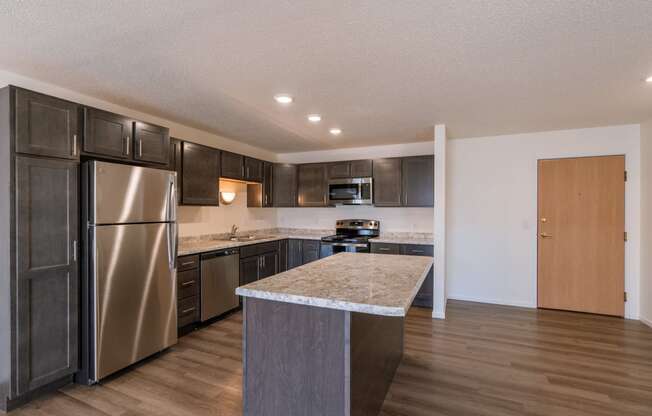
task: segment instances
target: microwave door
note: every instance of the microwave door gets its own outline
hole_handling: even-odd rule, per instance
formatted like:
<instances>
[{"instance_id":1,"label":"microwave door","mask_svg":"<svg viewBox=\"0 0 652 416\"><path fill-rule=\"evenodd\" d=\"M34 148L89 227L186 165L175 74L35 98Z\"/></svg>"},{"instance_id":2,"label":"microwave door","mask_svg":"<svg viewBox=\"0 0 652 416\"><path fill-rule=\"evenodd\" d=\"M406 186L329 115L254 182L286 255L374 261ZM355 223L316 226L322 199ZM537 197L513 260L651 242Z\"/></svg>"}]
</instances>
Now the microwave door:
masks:
<instances>
[{"instance_id":1,"label":"microwave door","mask_svg":"<svg viewBox=\"0 0 652 416\"><path fill-rule=\"evenodd\" d=\"M331 184L329 187L329 197L332 202L346 202L358 199L359 188L357 184Z\"/></svg>"}]
</instances>

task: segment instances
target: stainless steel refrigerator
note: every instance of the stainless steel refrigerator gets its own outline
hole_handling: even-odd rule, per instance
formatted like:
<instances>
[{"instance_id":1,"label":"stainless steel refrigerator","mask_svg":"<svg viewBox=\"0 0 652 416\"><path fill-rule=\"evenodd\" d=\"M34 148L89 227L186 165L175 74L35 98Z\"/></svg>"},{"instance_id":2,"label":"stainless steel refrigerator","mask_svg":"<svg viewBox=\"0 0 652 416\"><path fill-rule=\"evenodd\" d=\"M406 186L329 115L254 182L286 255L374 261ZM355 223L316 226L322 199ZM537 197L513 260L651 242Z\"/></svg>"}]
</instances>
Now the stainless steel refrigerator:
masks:
<instances>
[{"instance_id":1,"label":"stainless steel refrigerator","mask_svg":"<svg viewBox=\"0 0 652 416\"><path fill-rule=\"evenodd\" d=\"M92 383L166 348L177 342L177 307L176 262L177 242L175 173L163 170L95 161L85 162L83 186L87 193L85 210L87 217L87 292L89 297L85 313L88 319L87 355L88 359L87 382Z\"/></svg>"}]
</instances>

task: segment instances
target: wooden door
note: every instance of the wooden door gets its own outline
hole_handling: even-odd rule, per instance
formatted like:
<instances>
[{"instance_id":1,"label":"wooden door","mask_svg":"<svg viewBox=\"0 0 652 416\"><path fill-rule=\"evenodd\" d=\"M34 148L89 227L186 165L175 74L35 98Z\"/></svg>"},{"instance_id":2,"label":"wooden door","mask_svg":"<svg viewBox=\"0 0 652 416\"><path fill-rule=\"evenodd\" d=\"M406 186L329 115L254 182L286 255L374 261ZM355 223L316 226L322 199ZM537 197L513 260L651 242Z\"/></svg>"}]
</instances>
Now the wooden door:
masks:
<instances>
[{"instance_id":1,"label":"wooden door","mask_svg":"<svg viewBox=\"0 0 652 416\"><path fill-rule=\"evenodd\" d=\"M258 182L263 182L263 174L264 176L263 167L263 162L260 160L248 157L244 157L245 171L245 180L249 181Z\"/></svg>"},{"instance_id":2,"label":"wooden door","mask_svg":"<svg viewBox=\"0 0 652 416\"><path fill-rule=\"evenodd\" d=\"M263 192L262 203L262 207L270 207L274 206L273 199L273 164L268 162L264 162L263 166L264 172L263 185L262 194Z\"/></svg>"},{"instance_id":3,"label":"wooden door","mask_svg":"<svg viewBox=\"0 0 652 416\"><path fill-rule=\"evenodd\" d=\"M401 190L402 182L402 168L401 170L402 160L399 158L389 158L385 159L378 159L373 161L374 197L374 205L384 207L394 207L401 206L402 202L402 194Z\"/></svg>"},{"instance_id":4,"label":"wooden door","mask_svg":"<svg viewBox=\"0 0 652 416\"><path fill-rule=\"evenodd\" d=\"M239 180L244 179L244 156L230 152L222 151L221 156L221 172L220 176L226 178Z\"/></svg>"},{"instance_id":5,"label":"wooden door","mask_svg":"<svg viewBox=\"0 0 652 416\"><path fill-rule=\"evenodd\" d=\"M302 263L305 264L314 261L318 260L320 257L320 241L314 240L302 240Z\"/></svg>"},{"instance_id":6,"label":"wooden door","mask_svg":"<svg viewBox=\"0 0 652 416\"><path fill-rule=\"evenodd\" d=\"M83 143L83 152L124 159L128 159L132 157L131 146L133 124L133 120L124 116L92 108L86 108L84 118L85 131Z\"/></svg>"},{"instance_id":7,"label":"wooden door","mask_svg":"<svg viewBox=\"0 0 652 416\"><path fill-rule=\"evenodd\" d=\"M403 206L412 207L434 207L434 155L425 156L407 157L402 160L402 193L403 191L402 202Z\"/></svg>"},{"instance_id":8,"label":"wooden door","mask_svg":"<svg viewBox=\"0 0 652 416\"><path fill-rule=\"evenodd\" d=\"M278 272L280 273L288 270L288 240L280 240L279 243L279 251Z\"/></svg>"},{"instance_id":9,"label":"wooden door","mask_svg":"<svg viewBox=\"0 0 652 416\"><path fill-rule=\"evenodd\" d=\"M540 160L538 166L538 306L542 308L569 310L619 316L624 316L624 294L625 156L608 156L549 160Z\"/></svg>"},{"instance_id":10,"label":"wooden door","mask_svg":"<svg viewBox=\"0 0 652 416\"><path fill-rule=\"evenodd\" d=\"M17 88L15 92L15 128L16 152L37 155L71 159L78 159L79 155L80 111L80 106L74 103L49 96Z\"/></svg>"},{"instance_id":11,"label":"wooden door","mask_svg":"<svg viewBox=\"0 0 652 416\"><path fill-rule=\"evenodd\" d=\"M79 167L78 162L18 156L16 160L16 253L17 268L16 301L17 395L25 393L74 373L78 367L79 296L78 239L78 175Z\"/></svg>"},{"instance_id":12,"label":"wooden door","mask_svg":"<svg viewBox=\"0 0 652 416\"><path fill-rule=\"evenodd\" d=\"M306 164L304 165L299 165L298 174L298 205L302 207L322 207L327 206L327 173L325 164Z\"/></svg>"},{"instance_id":13,"label":"wooden door","mask_svg":"<svg viewBox=\"0 0 652 416\"><path fill-rule=\"evenodd\" d=\"M135 122L134 133L134 159L146 162L165 164L169 163L169 154L170 144L169 129L164 127L138 121L139 122Z\"/></svg>"},{"instance_id":14,"label":"wooden door","mask_svg":"<svg viewBox=\"0 0 652 416\"><path fill-rule=\"evenodd\" d=\"M219 151L211 148L187 142L184 141L182 155L182 202L186 205L194 205L215 206L219 205Z\"/></svg>"},{"instance_id":15,"label":"wooden door","mask_svg":"<svg viewBox=\"0 0 652 416\"><path fill-rule=\"evenodd\" d=\"M273 203L275 207L295 207L297 204L297 166L290 164L275 164L273 167Z\"/></svg>"},{"instance_id":16,"label":"wooden door","mask_svg":"<svg viewBox=\"0 0 652 416\"><path fill-rule=\"evenodd\" d=\"M259 271L258 278L261 279L272 276L277 273L278 267L278 252L269 252L259 256L260 260L260 266Z\"/></svg>"}]
</instances>

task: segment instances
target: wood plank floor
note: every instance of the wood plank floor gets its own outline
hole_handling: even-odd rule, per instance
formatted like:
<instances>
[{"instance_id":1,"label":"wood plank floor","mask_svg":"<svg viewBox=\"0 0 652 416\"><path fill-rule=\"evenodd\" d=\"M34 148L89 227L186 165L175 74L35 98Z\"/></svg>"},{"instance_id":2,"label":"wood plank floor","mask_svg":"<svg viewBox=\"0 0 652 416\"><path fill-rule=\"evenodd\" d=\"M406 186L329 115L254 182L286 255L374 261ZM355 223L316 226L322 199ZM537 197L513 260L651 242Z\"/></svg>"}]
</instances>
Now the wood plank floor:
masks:
<instances>
[{"instance_id":1,"label":"wood plank floor","mask_svg":"<svg viewBox=\"0 0 652 416\"><path fill-rule=\"evenodd\" d=\"M433 415L547 415L600 416L652 415L652 330L638 322L606 317L564 312L514 308L465 302L450 301L446 321L431 320L429 311L415 308L410 311L406 324L405 355L383 407L382 416ZM182 338L177 346L156 358L94 387L70 386L10 413L17 416L63 415L68 416L120 415L125 416L166 415L241 415L241 332L242 316L239 312L222 321Z\"/></svg>"}]
</instances>

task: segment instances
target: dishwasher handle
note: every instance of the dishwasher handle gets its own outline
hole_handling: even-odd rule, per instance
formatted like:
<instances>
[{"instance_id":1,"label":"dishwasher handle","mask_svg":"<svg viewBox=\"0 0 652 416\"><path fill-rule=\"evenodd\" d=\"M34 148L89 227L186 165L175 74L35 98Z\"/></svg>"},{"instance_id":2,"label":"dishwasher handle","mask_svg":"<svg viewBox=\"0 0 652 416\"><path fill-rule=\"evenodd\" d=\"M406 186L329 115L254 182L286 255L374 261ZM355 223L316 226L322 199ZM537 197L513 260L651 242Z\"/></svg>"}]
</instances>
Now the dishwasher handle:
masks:
<instances>
[{"instance_id":1,"label":"dishwasher handle","mask_svg":"<svg viewBox=\"0 0 652 416\"><path fill-rule=\"evenodd\" d=\"M207 260L219 257L231 255L239 254L239 250L235 249L227 249L221 251L203 254L201 256L201 260Z\"/></svg>"}]
</instances>

